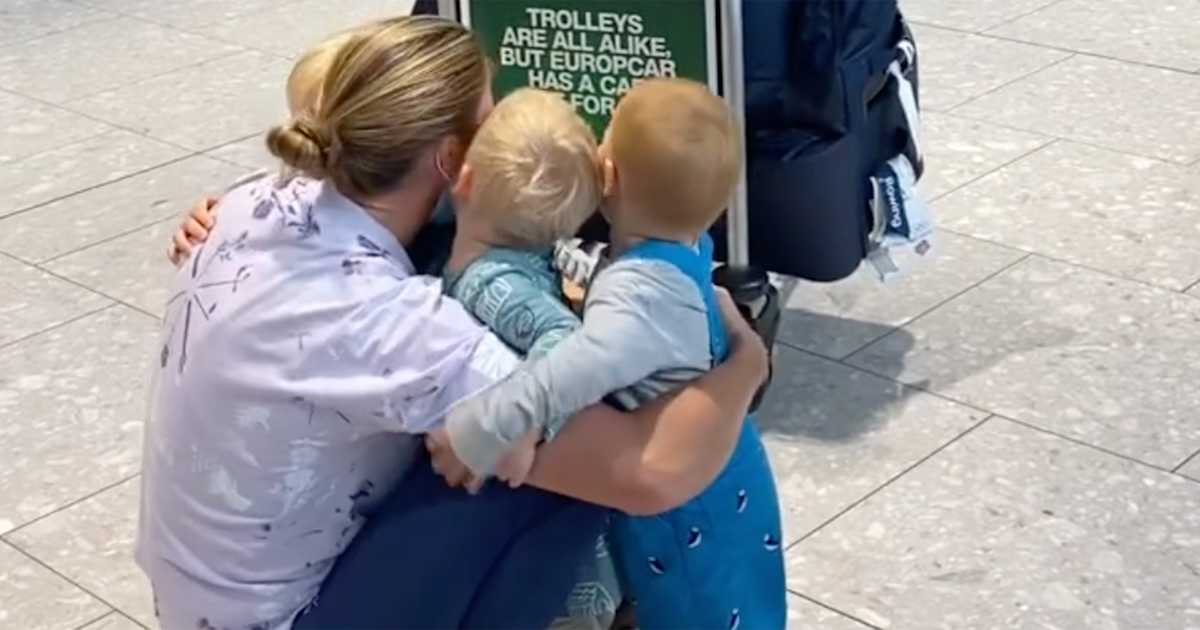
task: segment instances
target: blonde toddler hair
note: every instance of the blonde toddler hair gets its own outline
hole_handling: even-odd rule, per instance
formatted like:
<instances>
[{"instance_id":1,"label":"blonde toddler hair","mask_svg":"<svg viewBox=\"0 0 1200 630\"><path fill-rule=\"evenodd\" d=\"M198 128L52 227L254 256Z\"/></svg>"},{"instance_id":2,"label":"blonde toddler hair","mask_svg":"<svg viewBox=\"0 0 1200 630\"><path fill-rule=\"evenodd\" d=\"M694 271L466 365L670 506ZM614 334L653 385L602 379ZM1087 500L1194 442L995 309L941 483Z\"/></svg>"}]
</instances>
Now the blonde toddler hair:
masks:
<instances>
[{"instance_id":1,"label":"blonde toddler hair","mask_svg":"<svg viewBox=\"0 0 1200 630\"><path fill-rule=\"evenodd\" d=\"M695 233L707 230L723 213L738 182L743 162L741 130L731 109L702 83L680 78L655 78L640 82L624 95L614 112L609 128L610 158L617 171L622 204L638 212L638 220L665 231Z\"/></svg>"},{"instance_id":2,"label":"blonde toddler hair","mask_svg":"<svg viewBox=\"0 0 1200 630\"><path fill-rule=\"evenodd\" d=\"M529 248L549 247L558 239L571 237L596 210L601 200L596 138L592 130L560 95L531 88L521 88L504 97L478 131L464 159L472 173L470 205L492 218L492 226L506 245Z\"/></svg>"}]
</instances>

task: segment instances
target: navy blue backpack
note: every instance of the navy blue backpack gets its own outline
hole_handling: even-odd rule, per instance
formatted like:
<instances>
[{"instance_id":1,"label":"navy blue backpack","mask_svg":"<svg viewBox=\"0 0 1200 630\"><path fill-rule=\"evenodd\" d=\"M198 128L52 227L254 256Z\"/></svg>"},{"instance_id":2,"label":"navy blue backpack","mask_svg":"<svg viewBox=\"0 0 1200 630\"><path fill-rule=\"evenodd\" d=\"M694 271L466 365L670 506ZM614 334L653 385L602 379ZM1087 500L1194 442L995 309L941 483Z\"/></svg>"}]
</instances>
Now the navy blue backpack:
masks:
<instances>
[{"instance_id":1,"label":"navy blue backpack","mask_svg":"<svg viewBox=\"0 0 1200 630\"><path fill-rule=\"evenodd\" d=\"M816 281L836 281L853 273L867 254L873 221L869 206L872 190L869 178L881 164L904 152L920 174L922 166L889 66L898 60L909 83L917 87L916 48L895 0L742 0L745 37L744 65L746 94L747 180L751 263L763 269ZM723 225L718 225L713 237L718 244L725 244Z\"/></svg>"}]
</instances>

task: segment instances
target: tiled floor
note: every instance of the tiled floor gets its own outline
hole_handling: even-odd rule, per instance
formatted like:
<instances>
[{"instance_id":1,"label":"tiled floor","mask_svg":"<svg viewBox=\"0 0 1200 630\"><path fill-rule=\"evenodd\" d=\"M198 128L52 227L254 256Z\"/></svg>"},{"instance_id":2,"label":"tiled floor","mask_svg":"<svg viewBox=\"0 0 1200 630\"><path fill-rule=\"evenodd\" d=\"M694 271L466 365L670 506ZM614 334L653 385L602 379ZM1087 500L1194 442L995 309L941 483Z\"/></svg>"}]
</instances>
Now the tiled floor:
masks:
<instances>
[{"instance_id":1,"label":"tiled floor","mask_svg":"<svg viewBox=\"0 0 1200 630\"><path fill-rule=\"evenodd\" d=\"M1200 630L1200 457L1200 322L1200 3L1196 0L903 0L920 42L930 171L923 185L943 229L943 255L936 266L891 287L862 276L827 287L801 283L791 291L776 384L762 416L786 506L794 629L825 630ZM264 161L255 133L280 116L287 57L338 26L407 10L408 0L0 0L0 630L131 630L155 627L146 587L128 555L136 513L146 360L162 299L167 235L187 203Z\"/></svg>"}]
</instances>

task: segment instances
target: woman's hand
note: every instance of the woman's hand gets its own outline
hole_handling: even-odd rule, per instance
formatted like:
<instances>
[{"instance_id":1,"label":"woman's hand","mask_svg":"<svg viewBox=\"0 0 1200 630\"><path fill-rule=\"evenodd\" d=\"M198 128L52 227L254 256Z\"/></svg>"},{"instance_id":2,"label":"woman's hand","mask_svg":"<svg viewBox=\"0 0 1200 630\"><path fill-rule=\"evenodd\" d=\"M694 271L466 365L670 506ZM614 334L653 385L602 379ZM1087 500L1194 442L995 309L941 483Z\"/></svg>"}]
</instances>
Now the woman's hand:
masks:
<instances>
[{"instance_id":1,"label":"woman's hand","mask_svg":"<svg viewBox=\"0 0 1200 630\"><path fill-rule=\"evenodd\" d=\"M220 198L208 196L199 201L188 213L184 218L179 228L173 236L172 241L168 249L168 257L172 264L178 265L190 255L195 245L202 244L206 239L215 222L215 207Z\"/></svg>"}]
</instances>

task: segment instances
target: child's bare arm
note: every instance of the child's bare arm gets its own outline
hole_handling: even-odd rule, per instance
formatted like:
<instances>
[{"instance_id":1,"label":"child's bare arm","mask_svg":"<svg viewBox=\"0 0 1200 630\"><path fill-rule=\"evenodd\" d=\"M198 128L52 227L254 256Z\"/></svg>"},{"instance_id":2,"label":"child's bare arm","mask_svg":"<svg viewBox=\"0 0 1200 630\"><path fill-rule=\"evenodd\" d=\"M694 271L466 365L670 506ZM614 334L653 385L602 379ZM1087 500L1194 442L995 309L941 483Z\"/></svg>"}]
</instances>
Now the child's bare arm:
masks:
<instances>
[{"instance_id":1,"label":"child's bare arm","mask_svg":"<svg viewBox=\"0 0 1200 630\"><path fill-rule=\"evenodd\" d=\"M207 196L196 203L185 216L178 230L173 234L171 243L168 249L168 258L172 264L178 265L189 256L195 246L206 241L207 237L215 222L215 208L219 198L214 196Z\"/></svg>"},{"instance_id":2,"label":"child's bare arm","mask_svg":"<svg viewBox=\"0 0 1200 630\"><path fill-rule=\"evenodd\" d=\"M616 263L596 278L590 291L583 327L565 338L543 358L530 361L505 381L449 411L446 427L456 453L476 475L491 475L495 452L523 437L530 428L543 427L552 436L570 415L659 371L696 365L693 355L707 355L707 318L703 302L693 282L672 268L678 276L647 273L645 265Z\"/></svg>"}]
</instances>

